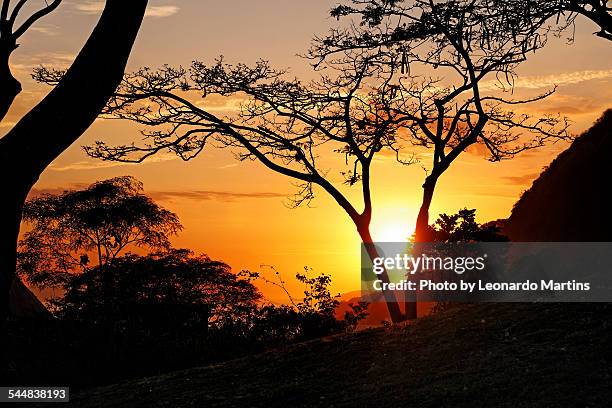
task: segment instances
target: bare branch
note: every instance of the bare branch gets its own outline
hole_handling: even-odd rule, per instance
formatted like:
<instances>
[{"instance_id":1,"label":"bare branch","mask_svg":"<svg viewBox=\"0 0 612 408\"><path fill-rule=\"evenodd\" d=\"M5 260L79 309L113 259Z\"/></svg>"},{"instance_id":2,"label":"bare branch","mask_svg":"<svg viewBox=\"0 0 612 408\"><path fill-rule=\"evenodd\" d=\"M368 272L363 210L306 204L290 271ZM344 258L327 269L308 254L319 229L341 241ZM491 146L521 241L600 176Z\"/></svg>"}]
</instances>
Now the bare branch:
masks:
<instances>
[{"instance_id":1,"label":"bare branch","mask_svg":"<svg viewBox=\"0 0 612 408\"><path fill-rule=\"evenodd\" d=\"M32 14L20 27L16 29L13 35L17 39L21 37L35 22L47 15L57 8L63 0L53 0L50 4ZM11 27L14 22L14 18L11 18ZM16 12L14 16L16 18L17 14Z\"/></svg>"}]
</instances>

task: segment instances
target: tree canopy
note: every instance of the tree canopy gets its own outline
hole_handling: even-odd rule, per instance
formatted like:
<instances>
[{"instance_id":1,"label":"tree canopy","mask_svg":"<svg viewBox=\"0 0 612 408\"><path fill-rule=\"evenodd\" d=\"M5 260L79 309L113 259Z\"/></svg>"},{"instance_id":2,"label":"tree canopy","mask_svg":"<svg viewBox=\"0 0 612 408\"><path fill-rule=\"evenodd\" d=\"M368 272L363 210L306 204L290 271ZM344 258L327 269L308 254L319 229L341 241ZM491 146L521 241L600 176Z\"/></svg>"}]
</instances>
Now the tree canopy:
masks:
<instances>
[{"instance_id":1,"label":"tree canopy","mask_svg":"<svg viewBox=\"0 0 612 408\"><path fill-rule=\"evenodd\" d=\"M21 273L26 275L31 282L38 284L63 283L73 274L81 272L91 265L90 256L97 257L97 271L111 262L128 247L136 247L152 249L166 249L170 247L169 237L183 228L175 214L159 206L149 197L143 194L143 184L129 176L125 176L97 182L82 190L66 191L60 194L44 194L25 203L23 214L24 220L30 227L19 244L18 268Z\"/></svg>"},{"instance_id":2,"label":"tree canopy","mask_svg":"<svg viewBox=\"0 0 612 408\"><path fill-rule=\"evenodd\" d=\"M222 262L212 260L205 255L195 256L191 251L183 249L172 249L162 252L156 252L143 256L128 254L113 259L107 266L111 276L110 281L105 283L95 267L88 268L81 274L72 276L66 283L66 293L53 304L63 316L87 320L94 320L101 317L100 311L106 307L106 303L110 298L115 318L125 318L138 311L138 306L159 305L208 305L210 309L209 322L215 324L243 319L256 308L261 295L249 279L242 279L239 274L233 273L228 265Z\"/></svg>"},{"instance_id":3,"label":"tree canopy","mask_svg":"<svg viewBox=\"0 0 612 408\"><path fill-rule=\"evenodd\" d=\"M503 242L508 241L508 237L501 234L501 230L498 225L494 222L483 224L476 223L476 210L464 208L453 214L440 214L434 224L429 226L430 230L430 234L433 242Z\"/></svg>"},{"instance_id":4,"label":"tree canopy","mask_svg":"<svg viewBox=\"0 0 612 408\"><path fill-rule=\"evenodd\" d=\"M558 115L533 115L523 106L545 99L556 91L554 86L542 93L521 97L514 96L516 69L532 53L545 46L547 38L539 32L541 26L524 25L517 29L518 23L512 13L503 14L496 23L489 14L494 12L481 2L465 1L376 1L354 0L345 2L332 10L332 16L349 19L350 23L315 39L307 55L317 68L331 61L341 61L354 55L366 55L386 63L390 70L399 70L399 77L392 87L394 93L402 95L394 100L392 115L402 119L403 141L432 150L431 163L423 165L427 172L423 185L423 198L416 225L417 235L422 240L427 240L429 209L437 181L459 156L473 146L480 146L489 161L510 159L523 152L559 140L571 140L567 119Z\"/></svg>"}]
</instances>

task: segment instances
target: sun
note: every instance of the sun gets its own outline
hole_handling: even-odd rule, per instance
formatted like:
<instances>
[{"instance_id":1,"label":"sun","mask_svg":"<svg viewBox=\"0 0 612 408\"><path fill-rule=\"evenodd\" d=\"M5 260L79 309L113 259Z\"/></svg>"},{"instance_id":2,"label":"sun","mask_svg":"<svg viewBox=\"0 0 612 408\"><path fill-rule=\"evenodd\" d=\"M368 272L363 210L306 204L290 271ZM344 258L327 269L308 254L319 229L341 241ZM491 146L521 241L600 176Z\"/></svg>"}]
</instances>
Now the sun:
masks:
<instances>
[{"instance_id":1,"label":"sun","mask_svg":"<svg viewBox=\"0 0 612 408\"><path fill-rule=\"evenodd\" d=\"M407 242L412 234L414 227L409 225L407 222L400 222L384 221L380 223L374 223L372 226L372 237L375 242Z\"/></svg>"}]
</instances>

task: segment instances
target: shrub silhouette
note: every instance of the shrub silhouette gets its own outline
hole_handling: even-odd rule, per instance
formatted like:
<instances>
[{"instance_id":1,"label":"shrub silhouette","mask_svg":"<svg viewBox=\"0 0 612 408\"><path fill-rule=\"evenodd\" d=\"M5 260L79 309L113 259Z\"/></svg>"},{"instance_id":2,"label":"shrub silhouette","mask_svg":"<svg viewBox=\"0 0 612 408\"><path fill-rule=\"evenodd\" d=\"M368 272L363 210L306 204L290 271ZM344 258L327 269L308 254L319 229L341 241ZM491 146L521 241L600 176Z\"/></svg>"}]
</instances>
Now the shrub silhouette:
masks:
<instances>
[{"instance_id":1,"label":"shrub silhouette","mask_svg":"<svg viewBox=\"0 0 612 408\"><path fill-rule=\"evenodd\" d=\"M444 213L440 214L438 218L433 224L429 226L429 232L432 242L504 242L509 240L507 236L502 235L500 226L495 222L491 222L483 224L478 224L475 219L476 213L476 209L469 209L465 208L452 215Z\"/></svg>"},{"instance_id":2,"label":"shrub silhouette","mask_svg":"<svg viewBox=\"0 0 612 408\"><path fill-rule=\"evenodd\" d=\"M147 308L164 312L162 306L180 312L191 312L197 309L187 305L206 305L209 309L209 315L202 316L205 324L208 319L212 324L219 325L225 320L235 320L242 319L256 308L261 295L252 283L233 273L228 265L222 262L212 260L205 255L195 256L191 251L184 249L171 249L167 251L141 256L130 254L112 260L107 266L107 272L110 276L110 285L105 289L103 280L95 267L87 269L84 273L73 276L66 286L66 292L62 298L54 302L60 317L92 322L105 318L111 318L115 321L127 321L138 317L138 312ZM185 317L198 320L198 316L182 316L174 315L174 322L166 320L166 323L176 323ZM112 307L107 313L111 316L105 316L105 300L110 300Z\"/></svg>"}]
</instances>

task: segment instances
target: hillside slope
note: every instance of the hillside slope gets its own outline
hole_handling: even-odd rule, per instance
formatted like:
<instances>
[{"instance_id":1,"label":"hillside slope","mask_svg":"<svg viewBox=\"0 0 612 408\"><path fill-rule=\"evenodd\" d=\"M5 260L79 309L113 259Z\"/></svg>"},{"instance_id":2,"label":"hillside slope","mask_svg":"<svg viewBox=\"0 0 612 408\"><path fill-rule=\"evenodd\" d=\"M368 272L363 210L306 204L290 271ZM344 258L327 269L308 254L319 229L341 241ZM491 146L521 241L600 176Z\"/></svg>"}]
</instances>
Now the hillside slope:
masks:
<instances>
[{"instance_id":1,"label":"hillside slope","mask_svg":"<svg viewBox=\"0 0 612 408\"><path fill-rule=\"evenodd\" d=\"M17 318L51 318L51 314L31 290L27 288L25 284L18 278L13 281L10 293L10 297L9 310L12 317Z\"/></svg>"},{"instance_id":2,"label":"hillside slope","mask_svg":"<svg viewBox=\"0 0 612 408\"><path fill-rule=\"evenodd\" d=\"M610 191L610 180L612 176L612 160L609 155L612 150L612 110L608 110L590 129L574 141L570 147L559 155L524 194L516 204L504 228L504 232L512 241L587 242L612 240L612 218L608 213L612 207L612 195Z\"/></svg>"},{"instance_id":3,"label":"hillside slope","mask_svg":"<svg viewBox=\"0 0 612 408\"><path fill-rule=\"evenodd\" d=\"M482 304L458 307L444 313L421 319L412 326L378 329L318 340L208 367L198 368L91 390L74 395L70 406L79 407L301 407L372 407L376 406L459 407L491 406L500 407L606 407L612 397L612 342L612 305L558 304Z\"/></svg>"}]
</instances>

